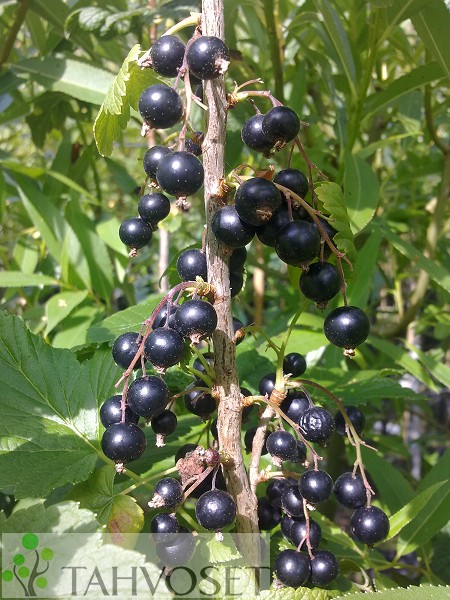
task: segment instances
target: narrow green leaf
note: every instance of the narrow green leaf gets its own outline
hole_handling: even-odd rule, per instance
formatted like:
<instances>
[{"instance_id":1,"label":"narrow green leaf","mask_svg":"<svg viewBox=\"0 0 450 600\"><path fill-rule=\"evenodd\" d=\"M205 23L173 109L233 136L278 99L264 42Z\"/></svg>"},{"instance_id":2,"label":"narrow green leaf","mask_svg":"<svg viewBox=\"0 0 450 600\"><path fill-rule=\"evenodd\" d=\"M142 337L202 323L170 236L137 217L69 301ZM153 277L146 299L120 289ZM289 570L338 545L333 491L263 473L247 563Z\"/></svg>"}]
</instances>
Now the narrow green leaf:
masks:
<instances>
[{"instance_id":1,"label":"narrow green leaf","mask_svg":"<svg viewBox=\"0 0 450 600\"><path fill-rule=\"evenodd\" d=\"M429 370L431 375L445 387L450 389L450 368L445 365L444 363L437 360L419 349L415 346L405 341L405 346L418 356L421 363Z\"/></svg>"},{"instance_id":2,"label":"narrow green leaf","mask_svg":"<svg viewBox=\"0 0 450 600\"><path fill-rule=\"evenodd\" d=\"M373 229L370 233L363 247L359 249L356 260L354 264L354 273L352 278L348 285L347 294L350 305L363 307L366 306L370 294L374 271L377 265L378 257L382 236L379 229Z\"/></svg>"},{"instance_id":3,"label":"narrow green leaf","mask_svg":"<svg viewBox=\"0 0 450 600\"><path fill-rule=\"evenodd\" d=\"M69 177L61 173L51 170L47 170L46 174L62 183L69 188L80 194L82 196L89 200L90 203L97 206L101 205L100 201L94 196L85 188L74 181Z\"/></svg>"},{"instance_id":4,"label":"narrow green leaf","mask_svg":"<svg viewBox=\"0 0 450 600\"><path fill-rule=\"evenodd\" d=\"M344 193L345 203L350 221L350 225L354 236L365 227L372 220L379 202L379 184L377 176L371 168L369 164L356 155L346 151L345 158Z\"/></svg>"},{"instance_id":5,"label":"narrow green leaf","mask_svg":"<svg viewBox=\"0 0 450 600\"><path fill-rule=\"evenodd\" d=\"M448 35L450 28L450 13L448 7L443 0L435 0L420 12L411 17L413 25L423 42L426 48L437 61L443 70L448 80L450 80L450 47Z\"/></svg>"},{"instance_id":6,"label":"narrow green leaf","mask_svg":"<svg viewBox=\"0 0 450 600\"><path fill-rule=\"evenodd\" d=\"M421 492L431 486L438 482L448 480L450 471L450 448L441 456L440 456L437 462L434 466L425 476L420 482L418 486L418 491Z\"/></svg>"},{"instance_id":7,"label":"narrow green leaf","mask_svg":"<svg viewBox=\"0 0 450 600\"><path fill-rule=\"evenodd\" d=\"M411 586L407 588L401 588L389 589L376 592L366 592L364 595L364 600L437 600L448 600L450 591L450 586L441 586L422 585L418 586ZM362 596L361 591L336 597L335 600L361 600Z\"/></svg>"},{"instance_id":8,"label":"narrow green leaf","mask_svg":"<svg viewBox=\"0 0 450 600\"><path fill-rule=\"evenodd\" d=\"M77 307L87 296L87 291L76 291L74 292L62 292L51 297L46 303L45 308L47 323L44 336L46 336Z\"/></svg>"},{"instance_id":9,"label":"narrow green leaf","mask_svg":"<svg viewBox=\"0 0 450 600\"><path fill-rule=\"evenodd\" d=\"M17 271L8 271L6 272L0 272L0 287L22 287L41 286L50 285L54 286L60 284L57 280L49 276L36 273L28 274Z\"/></svg>"}]
</instances>

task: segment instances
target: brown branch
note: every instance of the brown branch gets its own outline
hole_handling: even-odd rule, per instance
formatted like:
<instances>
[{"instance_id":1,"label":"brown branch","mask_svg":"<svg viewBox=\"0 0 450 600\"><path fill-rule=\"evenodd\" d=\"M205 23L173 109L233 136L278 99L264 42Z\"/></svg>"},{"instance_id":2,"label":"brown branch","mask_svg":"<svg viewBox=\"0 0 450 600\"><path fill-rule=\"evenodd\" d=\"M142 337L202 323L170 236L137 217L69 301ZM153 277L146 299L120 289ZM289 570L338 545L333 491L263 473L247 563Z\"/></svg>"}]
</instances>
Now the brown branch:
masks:
<instances>
[{"instance_id":1,"label":"brown branch","mask_svg":"<svg viewBox=\"0 0 450 600\"><path fill-rule=\"evenodd\" d=\"M24 21L30 4L30 0L20 0L15 20L11 28L3 46L0 56L0 69L8 59L10 53L13 47L18 34L21 27Z\"/></svg>"}]
</instances>

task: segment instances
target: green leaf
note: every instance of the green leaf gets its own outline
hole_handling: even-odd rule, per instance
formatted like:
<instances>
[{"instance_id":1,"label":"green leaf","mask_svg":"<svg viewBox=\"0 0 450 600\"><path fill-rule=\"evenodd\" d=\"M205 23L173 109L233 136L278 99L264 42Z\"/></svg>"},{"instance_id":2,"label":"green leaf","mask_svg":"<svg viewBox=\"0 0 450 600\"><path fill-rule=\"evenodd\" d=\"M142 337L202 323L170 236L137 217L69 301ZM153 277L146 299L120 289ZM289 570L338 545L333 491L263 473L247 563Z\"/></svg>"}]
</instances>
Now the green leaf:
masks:
<instances>
[{"instance_id":1,"label":"green leaf","mask_svg":"<svg viewBox=\"0 0 450 600\"><path fill-rule=\"evenodd\" d=\"M31 334L20 319L3 313L0 317L2 336L0 340L0 364L2 395L0 401L2 418L0 422L0 489L10 490L18 497L44 497L54 489L66 483L75 483L85 480L93 470L98 458L106 459L99 450L99 433L98 402L106 400L121 372L112 362L109 351L98 351L92 360L80 365L72 352L52 348L45 343L42 338Z\"/></svg>"},{"instance_id":2,"label":"green leaf","mask_svg":"<svg viewBox=\"0 0 450 600\"><path fill-rule=\"evenodd\" d=\"M22 287L58 285L60 283L55 279L44 274L33 273L29 274L18 271L8 271L0 273L0 287Z\"/></svg>"},{"instance_id":3,"label":"green leaf","mask_svg":"<svg viewBox=\"0 0 450 600\"><path fill-rule=\"evenodd\" d=\"M345 204L350 221L351 228L354 235L366 227L373 217L377 208L379 200L379 184L377 176L366 161L363 160L358 156L346 151L345 156L344 194Z\"/></svg>"},{"instance_id":4,"label":"green leaf","mask_svg":"<svg viewBox=\"0 0 450 600\"><path fill-rule=\"evenodd\" d=\"M347 295L350 305L363 307L367 305L368 299L371 291L373 275L377 265L379 250L382 238L381 232L375 228L370 234L363 246L359 248L356 260L354 264L354 273L352 278L348 285L347 291Z\"/></svg>"},{"instance_id":5,"label":"green leaf","mask_svg":"<svg viewBox=\"0 0 450 600\"><path fill-rule=\"evenodd\" d=\"M63 320L87 297L87 291L76 291L74 292L62 292L51 297L46 303L45 308L47 323L44 335L46 336Z\"/></svg>"},{"instance_id":6,"label":"green leaf","mask_svg":"<svg viewBox=\"0 0 450 600\"><path fill-rule=\"evenodd\" d=\"M356 256L356 251L353 240L353 236L342 190L338 184L331 182L322 183L315 189L318 199L323 205L323 209L325 213L331 215L330 223L337 233L334 237L334 241L338 249L346 254L349 260L353 262Z\"/></svg>"},{"instance_id":7,"label":"green leaf","mask_svg":"<svg viewBox=\"0 0 450 600\"><path fill-rule=\"evenodd\" d=\"M419 396L412 389L402 387L397 381L386 377L381 377L375 372L370 379L359 381L340 383L336 383L336 393L345 400L346 403L356 405L361 403L364 404L376 400L381 400L387 398L410 398L417 399Z\"/></svg>"},{"instance_id":8,"label":"green leaf","mask_svg":"<svg viewBox=\"0 0 450 600\"><path fill-rule=\"evenodd\" d=\"M206 545L209 552L209 561L214 564L226 562L240 558L241 558L241 554L239 553L233 540L232 536L225 534L223 541L220 541L213 537L207 541Z\"/></svg>"},{"instance_id":9,"label":"green leaf","mask_svg":"<svg viewBox=\"0 0 450 600\"><path fill-rule=\"evenodd\" d=\"M431 375L445 387L450 389L450 368L445 365L444 363L437 360L424 352L412 344L405 341L405 346L410 349L410 351L416 354L423 365L429 370Z\"/></svg>"},{"instance_id":10,"label":"green leaf","mask_svg":"<svg viewBox=\"0 0 450 600\"><path fill-rule=\"evenodd\" d=\"M150 69L141 70L137 63L141 51L140 44L135 44L125 59L119 72L110 85L94 124L94 135L99 153L103 156L111 156L113 147L113 143L119 139L122 132L126 126L130 117L130 107L137 108L138 99L143 90L150 85L158 81Z\"/></svg>"},{"instance_id":11,"label":"green leaf","mask_svg":"<svg viewBox=\"0 0 450 600\"><path fill-rule=\"evenodd\" d=\"M422 585L420 586L411 586L407 588L398 588L385 590L377 592L366 592L363 599L372 600L448 600L450 590L450 586L434 586ZM346 595L335 597L335 600L362 600L361 592L357 592Z\"/></svg>"},{"instance_id":12,"label":"green leaf","mask_svg":"<svg viewBox=\"0 0 450 600\"><path fill-rule=\"evenodd\" d=\"M420 12L411 17L413 25L428 51L431 53L438 62L449 80L450 80L450 46L448 36L445 32L450 30L450 15L448 7L443 0L435 0Z\"/></svg>"},{"instance_id":13,"label":"green leaf","mask_svg":"<svg viewBox=\"0 0 450 600\"><path fill-rule=\"evenodd\" d=\"M303 587L296 588L296 589L287 587L280 589L263 590L258 597L261 600L327 600L329 596L326 590L315 588L314 589Z\"/></svg>"}]
</instances>

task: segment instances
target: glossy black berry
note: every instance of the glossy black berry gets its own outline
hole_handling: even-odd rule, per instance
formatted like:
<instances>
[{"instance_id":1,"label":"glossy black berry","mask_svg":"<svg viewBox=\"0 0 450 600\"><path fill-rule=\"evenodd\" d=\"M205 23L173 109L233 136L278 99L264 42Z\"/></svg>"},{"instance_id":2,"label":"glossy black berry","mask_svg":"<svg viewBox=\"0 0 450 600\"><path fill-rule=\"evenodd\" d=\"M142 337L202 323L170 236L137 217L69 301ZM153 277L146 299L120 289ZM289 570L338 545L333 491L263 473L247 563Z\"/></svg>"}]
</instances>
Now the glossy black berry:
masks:
<instances>
[{"instance_id":1,"label":"glossy black berry","mask_svg":"<svg viewBox=\"0 0 450 600\"><path fill-rule=\"evenodd\" d=\"M180 482L175 479L170 477L166 477L158 481L155 486L152 501L148 504L153 507L162 507L168 509L174 509L181 501L183 492Z\"/></svg>"},{"instance_id":2,"label":"glossy black berry","mask_svg":"<svg viewBox=\"0 0 450 600\"><path fill-rule=\"evenodd\" d=\"M297 440L297 450L295 458L291 458L291 462L301 463L305 461L307 453L307 449L304 443L299 440Z\"/></svg>"},{"instance_id":3,"label":"glossy black berry","mask_svg":"<svg viewBox=\"0 0 450 600\"><path fill-rule=\"evenodd\" d=\"M294 546L298 547L303 542L301 549L306 551L306 544L305 540L306 534L306 519L300 518L293 521L290 531L290 539ZM322 537L321 527L319 526L317 522L310 518L309 523L309 532L310 544L313 549L318 547L321 541Z\"/></svg>"},{"instance_id":4,"label":"glossy black berry","mask_svg":"<svg viewBox=\"0 0 450 600\"><path fill-rule=\"evenodd\" d=\"M181 527L179 532L172 541L161 543L156 544L156 553L163 564L167 567L184 567L191 559L195 552L197 542L197 538L185 528Z\"/></svg>"},{"instance_id":5,"label":"glossy black berry","mask_svg":"<svg viewBox=\"0 0 450 600\"><path fill-rule=\"evenodd\" d=\"M106 400L101 406L99 414L102 425L107 428L116 423L120 423L122 418L121 404L122 396L120 395L115 395ZM134 413L127 405L125 408L125 422L137 424L140 417Z\"/></svg>"},{"instance_id":6,"label":"glossy black berry","mask_svg":"<svg viewBox=\"0 0 450 600\"><path fill-rule=\"evenodd\" d=\"M255 151L264 153L268 153L274 144L272 143L262 131L262 123L264 116L263 114L258 114L249 118L244 124L242 128L241 135L242 140L245 145Z\"/></svg>"},{"instance_id":7,"label":"glossy black berry","mask_svg":"<svg viewBox=\"0 0 450 600\"><path fill-rule=\"evenodd\" d=\"M196 142L192 139L189 138L185 140L185 150L195 155L196 156L200 156L202 153L202 146L198 143Z\"/></svg>"},{"instance_id":8,"label":"glossy black berry","mask_svg":"<svg viewBox=\"0 0 450 600\"><path fill-rule=\"evenodd\" d=\"M153 329L158 329L156 328L162 327L166 324L168 308L166 303L160 310L157 314L153 322ZM169 321L168 323L169 327L173 328L175 314L178 307L177 305L171 305L169 313Z\"/></svg>"},{"instance_id":9,"label":"glossy black berry","mask_svg":"<svg viewBox=\"0 0 450 600\"><path fill-rule=\"evenodd\" d=\"M354 509L360 508L366 503L367 497L366 491L362 477L359 475L353 476L352 472L345 472L336 479L334 486L334 493L338 502L347 508Z\"/></svg>"},{"instance_id":10,"label":"glossy black berry","mask_svg":"<svg viewBox=\"0 0 450 600\"><path fill-rule=\"evenodd\" d=\"M308 558L295 550L288 549L282 551L276 556L274 564L275 573L278 579L287 586L295 588L299 587L306 583L310 575L310 562Z\"/></svg>"},{"instance_id":11,"label":"glossy black berry","mask_svg":"<svg viewBox=\"0 0 450 600\"><path fill-rule=\"evenodd\" d=\"M133 217L122 222L119 229L119 236L122 242L123 243L130 248L140 249L150 243L152 236L152 228L147 222L140 218L136 217Z\"/></svg>"},{"instance_id":12,"label":"glossy black berry","mask_svg":"<svg viewBox=\"0 0 450 600\"><path fill-rule=\"evenodd\" d=\"M207 265L205 253L198 249L189 249L182 252L178 257L176 267L181 280L184 281L195 281L197 276L201 277L205 281L207 281Z\"/></svg>"},{"instance_id":13,"label":"glossy black berry","mask_svg":"<svg viewBox=\"0 0 450 600\"><path fill-rule=\"evenodd\" d=\"M254 226L260 226L268 222L275 214L281 206L282 202L282 198L280 192L272 182L262 177L254 177L242 183L239 187L235 197L235 205L236 211L241 219L247 223Z\"/></svg>"},{"instance_id":14,"label":"glossy black berry","mask_svg":"<svg viewBox=\"0 0 450 600\"><path fill-rule=\"evenodd\" d=\"M112 350L112 356L117 365L125 369L129 367L137 352L139 347L137 341L138 337L138 333L132 332L128 332L120 335L114 342ZM135 367L136 368L140 368L139 360Z\"/></svg>"},{"instance_id":15,"label":"glossy black berry","mask_svg":"<svg viewBox=\"0 0 450 600\"><path fill-rule=\"evenodd\" d=\"M166 77L176 77L178 73L178 69L182 66L185 49L185 45L180 39L175 36L169 35L165 35L158 39L152 46L150 50L150 57L153 69L157 73Z\"/></svg>"},{"instance_id":16,"label":"glossy black berry","mask_svg":"<svg viewBox=\"0 0 450 600\"><path fill-rule=\"evenodd\" d=\"M299 490L303 497L311 504L317 504L326 501L330 496L333 490L333 482L331 476L326 471L320 470L309 470L302 474L299 480Z\"/></svg>"},{"instance_id":17,"label":"glossy black berry","mask_svg":"<svg viewBox=\"0 0 450 600\"><path fill-rule=\"evenodd\" d=\"M256 427L250 427L245 433L244 437L244 441L245 449L248 453L252 451L253 441L258 428ZM265 441L262 448L261 455L266 455L268 452L266 445L267 439L269 435L269 432L266 432L265 437Z\"/></svg>"},{"instance_id":18,"label":"glossy black berry","mask_svg":"<svg viewBox=\"0 0 450 600\"><path fill-rule=\"evenodd\" d=\"M158 193L153 193L151 194L146 194L142 196L138 204L138 212L141 218L142 219L151 225L154 226L167 217L170 213L171 207L169 199L164 194Z\"/></svg>"},{"instance_id":19,"label":"glossy black berry","mask_svg":"<svg viewBox=\"0 0 450 600\"><path fill-rule=\"evenodd\" d=\"M195 380L187 389L189 392L184 395L184 402L188 411L206 420L216 409L216 402L210 393L200 390L191 388L205 387L205 383L201 380Z\"/></svg>"},{"instance_id":20,"label":"glossy black berry","mask_svg":"<svg viewBox=\"0 0 450 600\"><path fill-rule=\"evenodd\" d=\"M276 373L271 373L266 375L260 380L258 388L261 395L265 395L270 396L275 387Z\"/></svg>"},{"instance_id":21,"label":"glossy black berry","mask_svg":"<svg viewBox=\"0 0 450 600\"><path fill-rule=\"evenodd\" d=\"M149 177L154 178L156 177L156 171L160 161L164 157L168 155L173 154L173 150L166 147L157 145L149 149L144 156L143 161L143 167L145 172Z\"/></svg>"},{"instance_id":22,"label":"glossy black berry","mask_svg":"<svg viewBox=\"0 0 450 600\"><path fill-rule=\"evenodd\" d=\"M290 108L283 106L278 106L269 110L264 116L262 123L262 130L268 139L274 143L277 142L287 142L293 140L298 134L300 127L300 122L296 113Z\"/></svg>"},{"instance_id":23,"label":"glossy black berry","mask_svg":"<svg viewBox=\"0 0 450 600\"><path fill-rule=\"evenodd\" d=\"M280 430L271 433L267 439L266 444L268 450L271 456L279 460L274 462L279 463L284 460L291 460L296 458L297 452L297 447L296 440L292 434L286 431Z\"/></svg>"},{"instance_id":24,"label":"glossy black berry","mask_svg":"<svg viewBox=\"0 0 450 600\"><path fill-rule=\"evenodd\" d=\"M163 410L161 413L153 417L151 421L151 427L153 431L157 434L165 435L169 435L175 431L177 426L177 418L175 414L170 410Z\"/></svg>"},{"instance_id":25,"label":"glossy black berry","mask_svg":"<svg viewBox=\"0 0 450 600\"><path fill-rule=\"evenodd\" d=\"M242 290L244 283L244 278L243 273L231 272L230 273L230 292L231 298L233 298Z\"/></svg>"},{"instance_id":26,"label":"glossy black berry","mask_svg":"<svg viewBox=\"0 0 450 600\"><path fill-rule=\"evenodd\" d=\"M351 531L353 535L357 540L370 546L385 539L389 532L389 520L386 514L382 510L377 507L371 506L370 508L362 507L356 510L351 519Z\"/></svg>"},{"instance_id":27,"label":"glossy black berry","mask_svg":"<svg viewBox=\"0 0 450 600\"><path fill-rule=\"evenodd\" d=\"M239 247L234 249L230 257L229 264L230 271L236 271L244 269L245 262L247 258L247 251L245 247Z\"/></svg>"},{"instance_id":28,"label":"glossy black berry","mask_svg":"<svg viewBox=\"0 0 450 600\"><path fill-rule=\"evenodd\" d=\"M308 441L315 442L322 444L326 443L334 429L334 420L331 414L328 410L317 406L313 406L304 412L299 419L299 426L304 436Z\"/></svg>"},{"instance_id":29,"label":"glossy black berry","mask_svg":"<svg viewBox=\"0 0 450 600\"><path fill-rule=\"evenodd\" d=\"M344 306L332 310L326 318L324 324L324 333L328 340L333 344L339 347L347 349L353 349L364 342L368 336L370 331L370 323L368 318L364 312L357 307L351 306Z\"/></svg>"},{"instance_id":30,"label":"glossy black berry","mask_svg":"<svg viewBox=\"0 0 450 600\"><path fill-rule=\"evenodd\" d=\"M185 346L183 337L175 329L159 327L151 332L145 343L144 351L146 359L150 361L154 366L164 369L177 364L181 359L183 355Z\"/></svg>"},{"instance_id":31,"label":"glossy black berry","mask_svg":"<svg viewBox=\"0 0 450 600\"><path fill-rule=\"evenodd\" d=\"M277 526L280 522L281 518L281 513L279 509L270 502L269 498L263 497L258 497L258 519L259 529L266 531L270 530Z\"/></svg>"},{"instance_id":32,"label":"glossy black berry","mask_svg":"<svg viewBox=\"0 0 450 600\"><path fill-rule=\"evenodd\" d=\"M213 367L214 365L214 354L211 352L205 352L204 354L203 352L203 357L209 366ZM203 364L200 359L200 358L197 357L193 363L193 367L198 371L202 373L206 372L205 371L205 368Z\"/></svg>"},{"instance_id":33,"label":"glossy black berry","mask_svg":"<svg viewBox=\"0 0 450 600\"><path fill-rule=\"evenodd\" d=\"M183 104L180 96L174 89L164 84L154 84L143 91L140 97L138 104L139 111L145 123L151 127L157 129L166 129L175 125L181 118L183 111Z\"/></svg>"},{"instance_id":34,"label":"glossy black berry","mask_svg":"<svg viewBox=\"0 0 450 600\"><path fill-rule=\"evenodd\" d=\"M310 562L311 567L310 582L313 586L324 587L336 579L339 573L339 564L334 554L325 550L315 552L314 558Z\"/></svg>"},{"instance_id":35,"label":"glossy black berry","mask_svg":"<svg viewBox=\"0 0 450 600\"><path fill-rule=\"evenodd\" d=\"M234 499L226 492L219 490L212 490L202 495L197 502L195 511L197 520L201 526L208 530L217 531L233 523L236 515L236 505Z\"/></svg>"},{"instance_id":36,"label":"glossy black berry","mask_svg":"<svg viewBox=\"0 0 450 600\"><path fill-rule=\"evenodd\" d=\"M330 300L341 290L341 278L338 270L333 264L317 262L310 265L309 270L301 275L299 285L302 292L307 298L321 305L325 305Z\"/></svg>"},{"instance_id":37,"label":"glossy black berry","mask_svg":"<svg viewBox=\"0 0 450 600\"><path fill-rule=\"evenodd\" d=\"M146 445L146 438L142 429L133 423L116 423L107 428L102 436L101 445L103 453L109 458L114 461L124 463L133 461L139 458L144 452Z\"/></svg>"},{"instance_id":38,"label":"glossy black berry","mask_svg":"<svg viewBox=\"0 0 450 600\"><path fill-rule=\"evenodd\" d=\"M320 236L316 228L312 225L304 221L295 220L289 223L280 229L276 238L275 249L280 259L288 264L295 266L301 266L307 264L315 258L320 248Z\"/></svg>"},{"instance_id":39,"label":"glossy black berry","mask_svg":"<svg viewBox=\"0 0 450 600\"><path fill-rule=\"evenodd\" d=\"M212 218L211 227L214 234L217 239L227 245L233 248L239 248L247 245L253 239L255 232L255 228L241 220L234 206L224 206L217 211Z\"/></svg>"},{"instance_id":40,"label":"glossy black berry","mask_svg":"<svg viewBox=\"0 0 450 600\"><path fill-rule=\"evenodd\" d=\"M291 390L281 404L280 407L284 414L292 420L292 421L297 422L303 413L310 408L310 401L303 392L299 391Z\"/></svg>"},{"instance_id":41,"label":"glossy black berry","mask_svg":"<svg viewBox=\"0 0 450 600\"><path fill-rule=\"evenodd\" d=\"M303 498L299 490L298 485L294 484L295 485L290 485L282 492L281 499L281 504L284 512L294 517L304 517Z\"/></svg>"},{"instance_id":42,"label":"glossy black berry","mask_svg":"<svg viewBox=\"0 0 450 600\"><path fill-rule=\"evenodd\" d=\"M230 59L229 50L222 40L214 36L202 36L193 41L187 51L186 57L189 69L196 77L202 80L209 80L214 79L222 75L227 71Z\"/></svg>"},{"instance_id":43,"label":"glossy black berry","mask_svg":"<svg viewBox=\"0 0 450 600\"><path fill-rule=\"evenodd\" d=\"M134 380L130 386L127 393L127 402L132 411L142 417L151 418L163 411L169 399L169 392L166 384L160 377L152 376L143 376Z\"/></svg>"},{"instance_id":44,"label":"glossy black berry","mask_svg":"<svg viewBox=\"0 0 450 600\"><path fill-rule=\"evenodd\" d=\"M305 372L306 368L306 361L303 355L295 352L287 354L284 358L283 363L283 372L286 374L290 373L294 377L299 377Z\"/></svg>"},{"instance_id":45,"label":"glossy black berry","mask_svg":"<svg viewBox=\"0 0 450 600\"><path fill-rule=\"evenodd\" d=\"M357 407L353 406L344 406L345 409L350 420L358 435L361 434L364 429L365 423L365 417L361 410ZM335 423L336 431L341 435L346 435L345 426L345 421L343 416L339 410L335 417Z\"/></svg>"},{"instance_id":46,"label":"glossy black berry","mask_svg":"<svg viewBox=\"0 0 450 600\"><path fill-rule=\"evenodd\" d=\"M290 515L286 514L284 514L281 519L280 526L282 534L285 538L286 539L291 542L290 533L291 535L291 530L294 520Z\"/></svg>"},{"instance_id":47,"label":"glossy black berry","mask_svg":"<svg viewBox=\"0 0 450 600\"><path fill-rule=\"evenodd\" d=\"M269 484L267 485L266 492L267 497L271 500L274 500L281 497L282 493L290 484L286 479L277 479L275 478L270 480Z\"/></svg>"},{"instance_id":48,"label":"glossy black berry","mask_svg":"<svg viewBox=\"0 0 450 600\"><path fill-rule=\"evenodd\" d=\"M202 163L191 152L180 151L163 157L159 163L156 173L156 178L161 188L168 194L178 197L184 197L192 195L200 189L203 184L204 176L204 171Z\"/></svg>"},{"instance_id":49,"label":"glossy black berry","mask_svg":"<svg viewBox=\"0 0 450 600\"><path fill-rule=\"evenodd\" d=\"M270 221L256 229L256 233L260 241L265 245L272 247L274 247L277 236L281 228L288 224L290 221L288 210L286 206L282 206Z\"/></svg>"},{"instance_id":50,"label":"glossy black berry","mask_svg":"<svg viewBox=\"0 0 450 600\"><path fill-rule=\"evenodd\" d=\"M287 188L303 199L304 199L308 192L309 188L308 180L305 174L296 169L290 168L279 171L272 181Z\"/></svg>"},{"instance_id":51,"label":"glossy black berry","mask_svg":"<svg viewBox=\"0 0 450 600\"><path fill-rule=\"evenodd\" d=\"M150 525L150 533L154 534L153 538L156 543L163 543L163 544L174 541L180 530L179 522L174 514L168 514L160 513L153 518Z\"/></svg>"},{"instance_id":52,"label":"glossy black berry","mask_svg":"<svg viewBox=\"0 0 450 600\"><path fill-rule=\"evenodd\" d=\"M214 307L209 302L202 300L193 300L186 301L179 307L175 316L174 325L176 330L185 337L196 343L205 338L210 337L217 327L217 314Z\"/></svg>"}]
</instances>

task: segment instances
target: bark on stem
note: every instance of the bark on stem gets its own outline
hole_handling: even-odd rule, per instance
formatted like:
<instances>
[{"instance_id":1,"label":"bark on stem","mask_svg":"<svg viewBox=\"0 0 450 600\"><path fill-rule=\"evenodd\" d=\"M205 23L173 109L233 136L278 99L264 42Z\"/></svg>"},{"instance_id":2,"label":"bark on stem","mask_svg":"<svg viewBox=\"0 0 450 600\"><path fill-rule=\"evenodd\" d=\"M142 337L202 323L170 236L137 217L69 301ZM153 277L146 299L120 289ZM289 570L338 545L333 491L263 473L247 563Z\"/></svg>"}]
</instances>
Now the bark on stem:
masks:
<instances>
[{"instance_id":1,"label":"bark on stem","mask_svg":"<svg viewBox=\"0 0 450 600\"><path fill-rule=\"evenodd\" d=\"M238 533L258 534L257 501L251 489L243 459L241 437L241 397L237 369L231 310L231 299L229 285L229 253L226 247L218 243L211 230L211 219L220 206L215 200L218 192L219 182L224 175L225 142L226 132L227 102L223 77L204 83L204 91L208 107L207 118L207 129L203 146L203 164L205 173L204 186L207 229L206 236L206 251L209 283L213 285L216 291L215 307L218 315L217 329L213 336L215 362L214 366L216 375L215 386L219 400L218 413L218 428L219 446L222 453L230 459L229 466L224 471L228 491L235 499L237 506L236 529ZM202 0L202 34L224 38L223 0ZM252 536L248 535L240 549L245 563L254 566L259 565L260 546Z\"/></svg>"}]
</instances>

